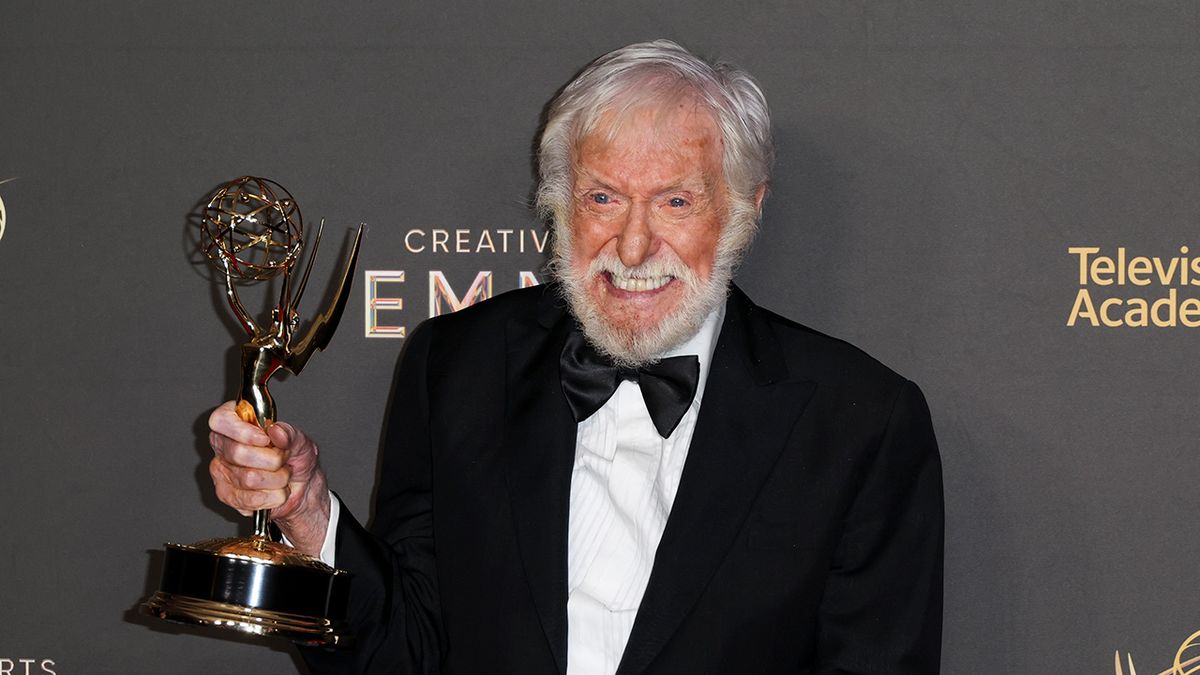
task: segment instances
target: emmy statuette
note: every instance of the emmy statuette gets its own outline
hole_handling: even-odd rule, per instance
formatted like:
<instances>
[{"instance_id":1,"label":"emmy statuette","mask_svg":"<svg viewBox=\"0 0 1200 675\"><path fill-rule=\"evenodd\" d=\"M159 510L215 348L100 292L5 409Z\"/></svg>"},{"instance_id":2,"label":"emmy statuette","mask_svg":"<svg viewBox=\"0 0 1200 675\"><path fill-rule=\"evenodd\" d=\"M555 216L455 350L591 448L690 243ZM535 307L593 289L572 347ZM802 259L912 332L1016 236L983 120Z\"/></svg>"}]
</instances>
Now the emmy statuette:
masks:
<instances>
[{"instance_id":1,"label":"emmy statuette","mask_svg":"<svg viewBox=\"0 0 1200 675\"><path fill-rule=\"evenodd\" d=\"M243 175L217 189L203 212L204 253L223 275L228 303L250 339L241 348L241 374L237 410L240 417L265 429L276 420L276 408L267 386L269 380L280 368L298 376L314 352L327 346L343 313L348 297L363 231L360 226L331 305L317 315L304 338L292 343L299 324L298 309L320 242L323 225L319 227L304 271L297 285L292 279L303 250L303 222L295 199L281 186L267 179ZM210 539L191 545L167 543L160 589L141 607L144 613L169 621L219 627L252 634L280 636L302 644L329 646L346 645L351 638L344 623L350 575L275 540L271 537L269 509L254 513L254 533L251 537ZM257 323L238 297L234 280L264 280L281 276L281 289L266 330Z\"/></svg>"}]
</instances>

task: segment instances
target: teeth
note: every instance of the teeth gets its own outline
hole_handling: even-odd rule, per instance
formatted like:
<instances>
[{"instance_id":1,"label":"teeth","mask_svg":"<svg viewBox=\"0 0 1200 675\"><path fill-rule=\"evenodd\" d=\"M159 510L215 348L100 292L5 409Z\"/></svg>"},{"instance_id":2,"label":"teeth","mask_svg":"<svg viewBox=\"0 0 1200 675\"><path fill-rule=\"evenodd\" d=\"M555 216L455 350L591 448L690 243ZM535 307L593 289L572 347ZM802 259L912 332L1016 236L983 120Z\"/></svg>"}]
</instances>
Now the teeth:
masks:
<instances>
[{"instance_id":1,"label":"teeth","mask_svg":"<svg viewBox=\"0 0 1200 675\"><path fill-rule=\"evenodd\" d=\"M673 277L668 275L644 278L630 277L612 274L611 279L614 286L621 290L631 292L642 292L656 290L664 286L671 281Z\"/></svg>"}]
</instances>

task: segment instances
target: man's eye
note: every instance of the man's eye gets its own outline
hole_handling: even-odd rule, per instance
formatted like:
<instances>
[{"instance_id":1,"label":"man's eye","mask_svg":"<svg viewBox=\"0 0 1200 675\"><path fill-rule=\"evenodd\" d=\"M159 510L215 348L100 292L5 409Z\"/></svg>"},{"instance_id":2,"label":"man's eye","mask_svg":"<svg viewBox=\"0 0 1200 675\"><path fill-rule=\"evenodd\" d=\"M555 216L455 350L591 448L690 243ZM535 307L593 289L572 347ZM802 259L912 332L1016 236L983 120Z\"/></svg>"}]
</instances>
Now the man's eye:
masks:
<instances>
[{"instance_id":1,"label":"man's eye","mask_svg":"<svg viewBox=\"0 0 1200 675\"><path fill-rule=\"evenodd\" d=\"M669 206L676 208L681 208L687 206L688 204L687 200L683 198L679 197L674 197L669 200Z\"/></svg>"},{"instance_id":2,"label":"man's eye","mask_svg":"<svg viewBox=\"0 0 1200 675\"><path fill-rule=\"evenodd\" d=\"M592 201L597 204L606 204L610 203L610 198L608 194L602 193L593 193L591 196Z\"/></svg>"}]
</instances>

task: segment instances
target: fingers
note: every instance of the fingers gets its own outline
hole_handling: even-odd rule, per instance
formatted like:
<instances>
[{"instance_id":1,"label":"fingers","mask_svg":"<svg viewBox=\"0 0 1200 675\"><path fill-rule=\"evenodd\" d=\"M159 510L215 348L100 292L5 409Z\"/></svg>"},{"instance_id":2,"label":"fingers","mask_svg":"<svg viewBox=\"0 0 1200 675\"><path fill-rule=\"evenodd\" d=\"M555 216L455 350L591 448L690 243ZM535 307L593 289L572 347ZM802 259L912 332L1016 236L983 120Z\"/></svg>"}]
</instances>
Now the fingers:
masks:
<instances>
[{"instance_id":1,"label":"fingers","mask_svg":"<svg viewBox=\"0 0 1200 675\"><path fill-rule=\"evenodd\" d=\"M234 466L223 461L219 455L210 460L209 469L217 496L220 501L238 510L243 515L249 515L252 511L260 509L274 509L284 504L292 493L289 484L292 472L286 467L271 471Z\"/></svg>"},{"instance_id":2,"label":"fingers","mask_svg":"<svg viewBox=\"0 0 1200 675\"><path fill-rule=\"evenodd\" d=\"M216 454L229 465L273 471L282 467L287 458L287 443L273 443L273 439L255 424L243 421L237 414L235 402L229 401L216 408L209 417L210 437L210 445ZM290 434L284 434L279 437L286 441L290 441ZM295 433L289 425L286 430Z\"/></svg>"},{"instance_id":3,"label":"fingers","mask_svg":"<svg viewBox=\"0 0 1200 675\"><path fill-rule=\"evenodd\" d=\"M265 446L251 445L237 442L230 438L215 432L211 432L209 440L214 453L229 465L241 467L271 471L278 470L285 464L288 454L286 450L270 445Z\"/></svg>"},{"instance_id":4,"label":"fingers","mask_svg":"<svg viewBox=\"0 0 1200 675\"><path fill-rule=\"evenodd\" d=\"M236 404L232 401L228 401L214 410L209 419L209 427L211 431L243 444L261 446L269 445L271 441L267 434L255 424L243 421L235 412Z\"/></svg>"},{"instance_id":5,"label":"fingers","mask_svg":"<svg viewBox=\"0 0 1200 675\"><path fill-rule=\"evenodd\" d=\"M237 414L235 403L231 401L223 404L213 411L209 419L210 434L209 441L214 453L209 469L218 499L245 515L259 509L274 508L284 503L289 495L288 483L291 479L291 469L286 466L287 450L273 445L270 436L255 424L243 421Z\"/></svg>"},{"instance_id":6,"label":"fingers","mask_svg":"<svg viewBox=\"0 0 1200 675\"><path fill-rule=\"evenodd\" d=\"M315 511L309 493L315 482L315 495L327 497L323 475L317 461L317 447L306 434L287 423L272 424L265 432L254 424L245 422L237 415L235 402L227 402L214 410L209 419L210 434L209 441L215 456L208 465L218 499L246 516L258 509L272 509L281 517Z\"/></svg>"},{"instance_id":7,"label":"fingers","mask_svg":"<svg viewBox=\"0 0 1200 675\"><path fill-rule=\"evenodd\" d=\"M286 450L290 448L300 434L289 424L285 422L277 422L268 427L266 432L272 445Z\"/></svg>"}]
</instances>

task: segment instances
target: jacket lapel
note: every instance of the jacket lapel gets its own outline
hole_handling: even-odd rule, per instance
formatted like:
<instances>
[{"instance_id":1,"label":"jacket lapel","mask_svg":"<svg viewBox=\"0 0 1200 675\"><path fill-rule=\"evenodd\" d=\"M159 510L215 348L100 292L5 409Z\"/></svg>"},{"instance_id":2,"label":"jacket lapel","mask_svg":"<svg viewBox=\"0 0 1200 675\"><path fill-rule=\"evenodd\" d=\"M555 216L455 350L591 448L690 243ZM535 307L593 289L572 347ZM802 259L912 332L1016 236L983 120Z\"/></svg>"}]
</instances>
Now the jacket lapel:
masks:
<instances>
[{"instance_id":1,"label":"jacket lapel","mask_svg":"<svg viewBox=\"0 0 1200 675\"><path fill-rule=\"evenodd\" d=\"M657 552L649 583L642 600L629 641L618 670L619 675L639 674L651 663L693 607L738 534L750 508L816 386L808 381L788 381L786 366L775 338L759 311L740 290L735 288L731 295L702 400L702 405L676 498Z\"/></svg>"},{"instance_id":2,"label":"jacket lapel","mask_svg":"<svg viewBox=\"0 0 1200 675\"><path fill-rule=\"evenodd\" d=\"M555 291L547 288L541 299L536 317L512 317L506 327L507 358L506 363L507 393L503 447L511 509L525 574L543 630L560 673L566 672L567 616L567 549L568 509L576 430L575 422L561 392L559 358L570 324Z\"/></svg>"}]
</instances>

